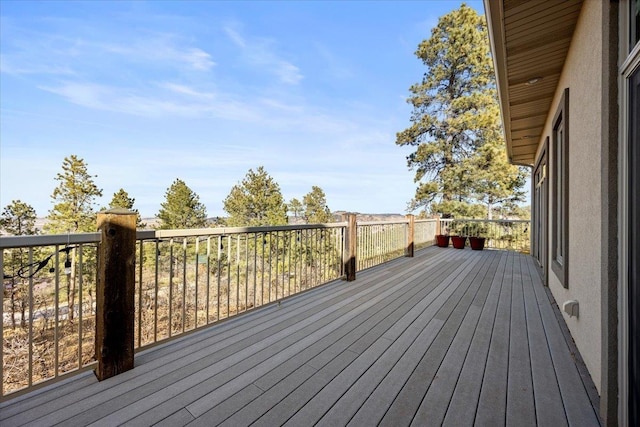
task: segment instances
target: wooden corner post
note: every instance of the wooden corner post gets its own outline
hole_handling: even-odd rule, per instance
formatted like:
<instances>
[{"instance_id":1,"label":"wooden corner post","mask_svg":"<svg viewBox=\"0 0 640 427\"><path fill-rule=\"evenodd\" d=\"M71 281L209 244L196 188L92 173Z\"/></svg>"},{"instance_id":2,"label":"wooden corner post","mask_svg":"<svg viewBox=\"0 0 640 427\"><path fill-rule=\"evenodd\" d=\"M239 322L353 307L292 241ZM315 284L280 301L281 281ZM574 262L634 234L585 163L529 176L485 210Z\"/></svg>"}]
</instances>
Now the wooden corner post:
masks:
<instances>
[{"instance_id":1,"label":"wooden corner post","mask_svg":"<svg viewBox=\"0 0 640 427\"><path fill-rule=\"evenodd\" d=\"M409 213L406 217L408 221L408 225L407 240L405 254L406 257L414 257L414 244L415 222L415 216Z\"/></svg>"},{"instance_id":2,"label":"wooden corner post","mask_svg":"<svg viewBox=\"0 0 640 427\"><path fill-rule=\"evenodd\" d=\"M356 278L356 271L357 265L356 261L357 249L357 229L356 214L350 213L345 214L347 224L345 232L345 245L343 258L345 278L348 281L354 281Z\"/></svg>"},{"instance_id":3,"label":"wooden corner post","mask_svg":"<svg viewBox=\"0 0 640 427\"><path fill-rule=\"evenodd\" d=\"M102 235L98 250L98 274L96 298L96 359L98 363L95 373L100 381L134 368L135 264L136 224L136 213L123 209L112 209L98 213L97 218L98 229Z\"/></svg>"}]
</instances>

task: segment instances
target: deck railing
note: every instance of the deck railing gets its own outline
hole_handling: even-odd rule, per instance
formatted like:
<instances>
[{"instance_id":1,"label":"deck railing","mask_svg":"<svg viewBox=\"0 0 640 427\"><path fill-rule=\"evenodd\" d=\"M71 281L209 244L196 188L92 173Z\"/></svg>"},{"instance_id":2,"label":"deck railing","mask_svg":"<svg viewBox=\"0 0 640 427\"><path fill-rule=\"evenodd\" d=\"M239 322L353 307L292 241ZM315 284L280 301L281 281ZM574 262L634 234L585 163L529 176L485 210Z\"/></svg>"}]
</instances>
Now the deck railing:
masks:
<instances>
[{"instance_id":1,"label":"deck railing","mask_svg":"<svg viewBox=\"0 0 640 427\"><path fill-rule=\"evenodd\" d=\"M420 219L415 221L414 228L413 242L414 240L415 249L421 249L433 245L435 240L435 236L439 227L439 219Z\"/></svg>"},{"instance_id":2,"label":"deck railing","mask_svg":"<svg viewBox=\"0 0 640 427\"><path fill-rule=\"evenodd\" d=\"M530 252L530 220L492 220L470 219L440 219L441 234L481 237L486 237L485 247L496 249L513 250L528 253Z\"/></svg>"},{"instance_id":3,"label":"deck railing","mask_svg":"<svg viewBox=\"0 0 640 427\"><path fill-rule=\"evenodd\" d=\"M437 231L452 226L446 219L440 225L437 219L415 220L410 215L405 221L385 222L344 222L324 224L239 228L215 228L183 230L138 230L136 234L134 294L134 346L137 351L171 338L340 278L354 278L355 272L404 256L412 256L413 251L433 244ZM2 376L0 399L68 375L96 367L96 325L99 266L98 257L102 233L80 234L0 237L0 263L3 273L3 299L0 305L2 350L0 357ZM356 235L353 255L347 252L347 241ZM348 227L355 223L355 230Z\"/></svg>"},{"instance_id":4,"label":"deck railing","mask_svg":"<svg viewBox=\"0 0 640 427\"><path fill-rule=\"evenodd\" d=\"M188 230L163 230L138 232L136 256L136 288L135 347L141 348L289 296L341 277L344 223L331 224L241 228L219 228Z\"/></svg>"},{"instance_id":5,"label":"deck railing","mask_svg":"<svg viewBox=\"0 0 640 427\"><path fill-rule=\"evenodd\" d=\"M20 389L28 389L45 380L93 368L95 364L95 308L96 246L100 240L100 233L86 233L82 234L5 237L0 239L0 263L3 273L3 302L0 306L1 325L0 330L3 346L0 358L2 369L2 396Z\"/></svg>"},{"instance_id":6,"label":"deck railing","mask_svg":"<svg viewBox=\"0 0 640 427\"><path fill-rule=\"evenodd\" d=\"M345 223L267 227L137 231L135 260L134 347L139 350L168 339L339 278L343 276L343 246ZM0 334L3 344L0 360L2 371L1 397L21 391L74 372L78 373L95 367L96 303L98 267L97 246L100 242L100 233L0 237L0 263L3 273L3 302L0 306Z\"/></svg>"},{"instance_id":7,"label":"deck railing","mask_svg":"<svg viewBox=\"0 0 640 427\"><path fill-rule=\"evenodd\" d=\"M407 244L407 222L362 222L358 223L357 236L357 271L372 267L383 263L395 258L404 256Z\"/></svg>"}]
</instances>

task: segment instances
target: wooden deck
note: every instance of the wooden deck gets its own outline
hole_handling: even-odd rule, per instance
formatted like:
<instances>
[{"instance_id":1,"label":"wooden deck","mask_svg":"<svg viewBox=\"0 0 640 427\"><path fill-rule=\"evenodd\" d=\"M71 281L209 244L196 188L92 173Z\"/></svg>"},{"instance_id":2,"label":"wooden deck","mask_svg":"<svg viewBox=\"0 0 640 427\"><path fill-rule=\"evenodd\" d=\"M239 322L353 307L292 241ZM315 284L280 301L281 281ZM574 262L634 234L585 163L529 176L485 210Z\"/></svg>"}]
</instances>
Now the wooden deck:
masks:
<instances>
[{"instance_id":1,"label":"wooden deck","mask_svg":"<svg viewBox=\"0 0 640 427\"><path fill-rule=\"evenodd\" d=\"M416 257L400 259L360 273L356 282L336 282L249 313L137 354L136 369L99 383L91 372L0 404L0 426L24 425L187 425L214 426L273 425L373 426L435 425L582 426L599 425L593 384L581 369L539 277L531 257L511 252L444 249L432 247L416 253Z\"/></svg>"}]
</instances>

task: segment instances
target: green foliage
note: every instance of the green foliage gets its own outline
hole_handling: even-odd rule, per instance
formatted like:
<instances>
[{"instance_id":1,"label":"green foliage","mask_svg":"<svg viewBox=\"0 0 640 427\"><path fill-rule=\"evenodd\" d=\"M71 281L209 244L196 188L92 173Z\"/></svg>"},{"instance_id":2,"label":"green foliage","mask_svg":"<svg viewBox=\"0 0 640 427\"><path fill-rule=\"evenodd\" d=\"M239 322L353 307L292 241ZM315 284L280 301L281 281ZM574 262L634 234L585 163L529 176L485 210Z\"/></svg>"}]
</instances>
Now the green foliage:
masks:
<instances>
[{"instance_id":1,"label":"green foliage","mask_svg":"<svg viewBox=\"0 0 640 427\"><path fill-rule=\"evenodd\" d=\"M20 323L24 328L26 319L25 315L28 305L28 280L16 276L18 270L29 262L28 250L23 248L13 248L5 251L3 262L3 288L4 292L8 297L12 328L15 329L16 325L16 314L20 313ZM13 200L11 204L7 205L0 216L0 227L6 234L13 235L32 235L38 233L35 227L36 213L32 206L19 200ZM5 271L7 277L11 277L5 282Z\"/></svg>"},{"instance_id":2,"label":"green foliage","mask_svg":"<svg viewBox=\"0 0 640 427\"><path fill-rule=\"evenodd\" d=\"M503 216L511 218L514 218L522 220L531 220L531 205L522 206L510 204L505 206L506 209L502 212Z\"/></svg>"},{"instance_id":3,"label":"green foliage","mask_svg":"<svg viewBox=\"0 0 640 427\"><path fill-rule=\"evenodd\" d=\"M435 202L431 204L431 209L432 213L440 214L442 217L465 218L486 218L486 209L484 206L466 201L454 200L448 200L450 201Z\"/></svg>"},{"instance_id":4,"label":"green foliage","mask_svg":"<svg viewBox=\"0 0 640 427\"><path fill-rule=\"evenodd\" d=\"M71 232L72 233L96 231L96 221L94 209L95 198L102 196L102 190L97 187L93 180L94 176L90 175L87 170L87 166L84 160L75 155L71 155L63 160L62 173L58 173L55 179L58 183L51 196L54 203L53 209L49 213L48 222L44 230L51 233Z\"/></svg>"},{"instance_id":5,"label":"green foliage","mask_svg":"<svg viewBox=\"0 0 640 427\"><path fill-rule=\"evenodd\" d=\"M487 223L483 222L464 220L459 221L455 220L457 221L452 221L449 225L449 234L452 235L466 236L483 237L488 237L487 234L489 230Z\"/></svg>"},{"instance_id":6,"label":"green foliage","mask_svg":"<svg viewBox=\"0 0 640 427\"><path fill-rule=\"evenodd\" d=\"M525 168L509 164L502 140L498 134L488 140L477 151L471 162L471 168L475 171L472 186L474 198L482 203L485 207L488 219L492 219L494 207L504 204L513 204L524 200L525 194L523 190L528 172Z\"/></svg>"},{"instance_id":7,"label":"green foliage","mask_svg":"<svg viewBox=\"0 0 640 427\"><path fill-rule=\"evenodd\" d=\"M30 205L19 200L13 200L11 204L7 205L0 216L0 227L6 234L13 235L30 235L38 233L35 227L36 211Z\"/></svg>"},{"instance_id":8,"label":"green foliage","mask_svg":"<svg viewBox=\"0 0 640 427\"><path fill-rule=\"evenodd\" d=\"M145 228L146 224L142 222L141 217L138 210L133 207L135 202L135 198L131 198L127 192L122 188L119 191L113 194L113 197L109 205L110 208L124 208L136 213L137 217L136 222L136 228Z\"/></svg>"},{"instance_id":9,"label":"green foliage","mask_svg":"<svg viewBox=\"0 0 640 427\"><path fill-rule=\"evenodd\" d=\"M199 196L187 186L185 182L177 178L168 189L165 194L165 202L161 203L161 208L156 216L160 219L159 229L177 229L200 228L206 227L207 216L205 207L199 200Z\"/></svg>"},{"instance_id":10,"label":"green foliage","mask_svg":"<svg viewBox=\"0 0 640 427\"><path fill-rule=\"evenodd\" d=\"M229 215L226 223L230 226L268 226L283 225L287 223L287 207L285 203L279 186L261 165L255 172L250 169L243 180L232 188L224 203L224 209Z\"/></svg>"},{"instance_id":11,"label":"green foliage","mask_svg":"<svg viewBox=\"0 0 640 427\"><path fill-rule=\"evenodd\" d=\"M486 163L496 146L504 145L501 138L500 118L485 20L471 8L464 4L459 8L440 18L436 27L432 29L430 38L420 43L416 54L423 62L427 69L421 82L410 87L411 95L408 101L413 107L410 127L397 134L396 145L416 147L407 158L409 168L415 171L415 181L418 185L415 196L409 205L410 210L423 208L446 217L476 215L475 200L489 206L517 196L505 192L518 190L523 184L516 167L505 165L507 174L492 174L494 167ZM491 148L482 149L488 143Z\"/></svg>"},{"instance_id":12,"label":"green foliage","mask_svg":"<svg viewBox=\"0 0 640 427\"><path fill-rule=\"evenodd\" d=\"M287 206L288 212L292 213L294 216L294 218L297 218L299 214L303 212L303 207L302 202L296 198L292 198Z\"/></svg>"},{"instance_id":13,"label":"green foliage","mask_svg":"<svg viewBox=\"0 0 640 427\"><path fill-rule=\"evenodd\" d=\"M317 224L332 222L333 218L330 210L327 205L326 196L323 190L317 186L313 186L311 191L304 196L303 199L304 218L306 223Z\"/></svg>"}]
</instances>

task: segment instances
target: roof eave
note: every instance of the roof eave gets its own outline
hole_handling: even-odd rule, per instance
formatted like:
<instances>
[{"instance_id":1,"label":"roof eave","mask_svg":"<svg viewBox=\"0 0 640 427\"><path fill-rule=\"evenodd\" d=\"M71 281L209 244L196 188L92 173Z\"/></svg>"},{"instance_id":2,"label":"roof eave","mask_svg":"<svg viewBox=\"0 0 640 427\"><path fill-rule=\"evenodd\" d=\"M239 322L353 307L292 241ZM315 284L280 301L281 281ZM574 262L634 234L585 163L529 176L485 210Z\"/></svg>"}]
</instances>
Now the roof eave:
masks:
<instances>
[{"instance_id":1,"label":"roof eave","mask_svg":"<svg viewBox=\"0 0 640 427\"><path fill-rule=\"evenodd\" d=\"M511 121L509 106L508 79L507 74L507 61L506 46L503 21L503 0L483 0L484 5L491 50L495 73L497 90L502 120L508 160L513 164L513 143L510 137L511 133L510 125Z\"/></svg>"}]
</instances>

